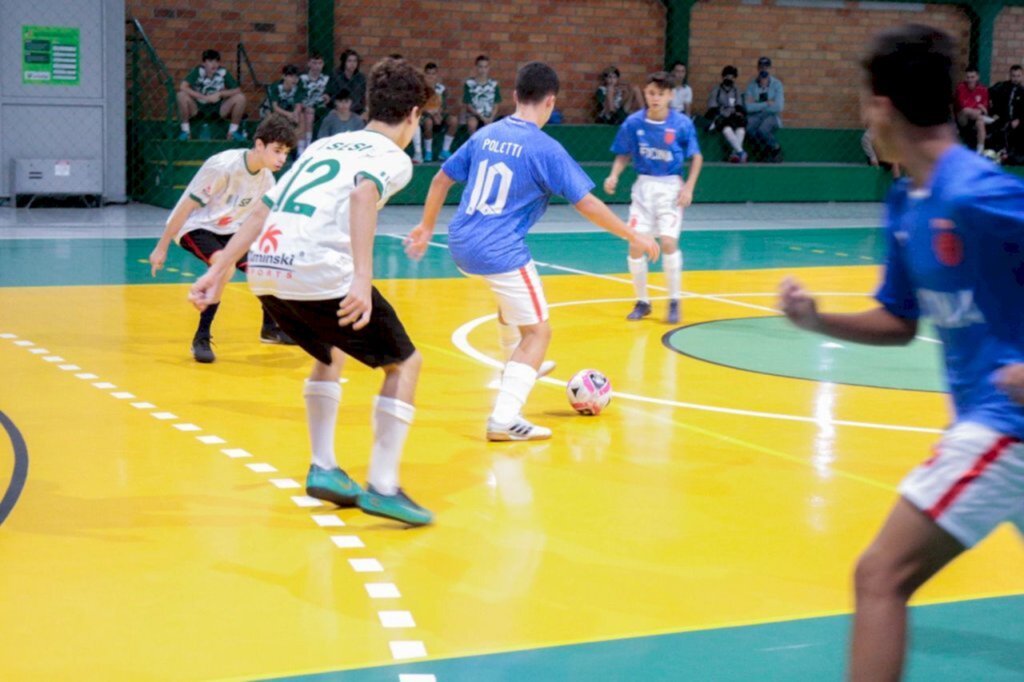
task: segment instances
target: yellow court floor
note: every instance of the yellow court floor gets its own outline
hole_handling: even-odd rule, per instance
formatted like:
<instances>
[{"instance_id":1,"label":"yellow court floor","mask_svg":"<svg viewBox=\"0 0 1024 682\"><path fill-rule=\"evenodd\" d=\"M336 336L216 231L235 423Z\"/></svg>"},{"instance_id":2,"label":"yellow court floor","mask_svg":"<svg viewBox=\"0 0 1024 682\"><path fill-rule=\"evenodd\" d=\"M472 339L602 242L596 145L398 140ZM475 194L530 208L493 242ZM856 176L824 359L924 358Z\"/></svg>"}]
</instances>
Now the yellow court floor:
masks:
<instances>
[{"instance_id":1,"label":"yellow court floor","mask_svg":"<svg viewBox=\"0 0 1024 682\"><path fill-rule=\"evenodd\" d=\"M773 312L775 286L787 270L686 272L682 347L673 347L660 300L648 321L626 323L632 293L626 277L546 276L554 329L552 378L536 386L525 415L555 431L550 442L489 444L482 438L497 376L497 335L490 293L468 279L404 279L379 282L425 356L416 419L403 461L402 486L437 515L436 526L413 530L348 509L308 506L301 487L309 461L301 386L311 361L295 348L258 344L259 306L243 284L231 284L214 326L217 363L199 366L187 353L197 314L185 303L186 284L0 288L0 409L23 439L29 469L20 495L0 529L0 670L2 679L187 680L275 678L415 661L425 674L441 659L848 613L851 566L892 505L899 479L928 453L949 414L944 394L918 387L875 387L895 375L865 354L863 386L791 376L774 365L761 367L762 345L782 348L780 363L826 374L846 349L778 325L759 327ZM933 603L1024 592L1019 541L1003 528L926 587L917 601ZM336 448L342 465L363 480L371 441L370 404L381 377L352 362L346 369ZM869 305L877 267L805 268L797 274L822 296L827 310L855 310ZM564 380L586 366L609 375L617 396L600 417L576 416L565 401ZM13 439L0 435L0 492L19 454ZM719 324L748 320L756 340L736 341ZM912 351L930 359L938 350L922 340Z\"/></svg>"}]
</instances>

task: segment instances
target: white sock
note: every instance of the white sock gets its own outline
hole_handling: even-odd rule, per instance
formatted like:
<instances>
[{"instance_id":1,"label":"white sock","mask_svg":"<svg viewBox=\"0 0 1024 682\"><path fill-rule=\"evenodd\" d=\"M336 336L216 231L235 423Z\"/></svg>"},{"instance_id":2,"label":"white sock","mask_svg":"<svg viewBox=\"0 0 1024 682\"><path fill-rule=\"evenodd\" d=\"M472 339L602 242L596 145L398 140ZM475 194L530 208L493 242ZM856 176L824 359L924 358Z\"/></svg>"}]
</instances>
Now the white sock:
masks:
<instances>
[{"instance_id":1,"label":"white sock","mask_svg":"<svg viewBox=\"0 0 1024 682\"><path fill-rule=\"evenodd\" d=\"M631 257L627 257L629 272L631 273L637 298L640 301L649 302L647 287L648 264L646 256L635 259Z\"/></svg>"},{"instance_id":2,"label":"white sock","mask_svg":"<svg viewBox=\"0 0 1024 682\"><path fill-rule=\"evenodd\" d=\"M502 377L501 385L495 406L491 416L494 421L500 424L507 424L519 415L537 379L537 372L527 364L513 361L506 364Z\"/></svg>"},{"instance_id":3,"label":"white sock","mask_svg":"<svg viewBox=\"0 0 1024 682\"><path fill-rule=\"evenodd\" d=\"M742 152L742 146L745 139L746 133L746 128L741 128L735 131L739 146L739 151Z\"/></svg>"},{"instance_id":4,"label":"white sock","mask_svg":"<svg viewBox=\"0 0 1024 682\"><path fill-rule=\"evenodd\" d=\"M189 122L185 122L180 124L181 129L183 132L190 133L190 124Z\"/></svg>"},{"instance_id":5,"label":"white sock","mask_svg":"<svg viewBox=\"0 0 1024 682\"><path fill-rule=\"evenodd\" d=\"M334 440L337 414L342 392L341 384L331 381L316 381L306 380L303 391L307 412L307 420L312 452L312 463L320 468L329 470L337 467L334 449Z\"/></svg>"},{"instance_id":6,"label":"white sock","mask_svg":"<svg viewBox=\"0 0 1024 682\"><path fill-rule=\"evenodd\" d=\"M305 135L305 141L307 147L312 141L312 132L306 132Z\"/></svg>"},{"instance_id":7,"label":"white sock","mask_svg":"<svg viewBox=\"0 0 1024 682\"><path fill-rule=\"evenodd\" d=\"M443 141L443 151L450 151L451 146L454 140L454 136L445 134Z\"/></svg>"},{"instance_id":8,"label":"white sock","mask_svg":"<svg viewBox=\"0 0 1024 682\"><path fill-rule=\"evenodd\" d=\"M500 336L500 343L504 361L508 362L521 341L522 337L518 326L505 324L499 320L498 324Z\"/></svg>"},{"instance_id":9,"label":"white sock","mask_svg":"<svg viewBox=\"0 0 1024 682\"><path fill-rule=\"evenodd\" d=\"M402 452L415 411L414 406L394 398L376 396L373 417L374 439L368 477L369 482L377 492L387 495L396 494L398 487L398 468Z\"/></svg>"},{"instance_id":10,"label":"white sock","mask_svg":"<svg viewBox=\"0 0 1024 682\"><path fill-rule=\"evenodd\" d=\"M413 140L414 152L415 156L422 156L422 132L418 125L414 132Z\"/></svg>"},{"instance_id":11,"label":"white sock","mask_svg":"<svg viewBox=\"0 0 1024 682\"><path fill-rule=\"evenodd\" d=\"M723 135L732 147L735 152L738 153L742 152L742 147L735 130L730 127L723 128Z\"/></svg>"},{"instance_id":12,"label":"white sock","mask_svg":"<svg viewBox=\"0 0 1024 682\"><path fill-rule=\"evenodd\" d=\"M669 296L671 300L678 300L680 296L681 286L681 275L683 259L681 250L678 250L671 254L662 255L663 268L667 283Z\"/></svg>"},{"instance_id":13,"label":"white sock","mask_svg":"<svg viewBox=\"0 0 1024 682\"><path fill-rule=\"evenodd\" d=\"M230 123L232 124L229 124L228 135L232 134L238 130L239 129L239 125L234 123Z\"/></svg>"}]
</instances>

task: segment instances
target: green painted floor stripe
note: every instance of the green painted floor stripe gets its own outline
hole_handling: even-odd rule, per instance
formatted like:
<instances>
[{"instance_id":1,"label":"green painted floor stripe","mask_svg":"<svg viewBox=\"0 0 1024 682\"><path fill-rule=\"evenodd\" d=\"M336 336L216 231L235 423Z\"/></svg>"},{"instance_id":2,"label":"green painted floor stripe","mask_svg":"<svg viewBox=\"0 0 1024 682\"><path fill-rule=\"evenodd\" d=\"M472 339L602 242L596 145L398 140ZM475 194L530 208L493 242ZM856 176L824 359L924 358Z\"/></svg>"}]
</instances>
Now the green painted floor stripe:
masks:
<instances>
[{"instance_id":1,"label":"green painted floor stripe","mask_svg":"<svg viewBox=\"0 0 1024 682\"><path fill-rule=\"evenodd\" d=\"M0 241L0 286L63 286L117 284L180 283L193 280L182 271L195 272L200 263L182 249L171 246L165 270L151 279L147 258L157 239L19 239ZM681 238L686 270L733 270L824 266L878 263L885 245L881 230L874 228L842 229L684 232ZM534 259L601 274L626 272L626 243L606 233L537 233L528 238ZM460 277L449 255L443 249L430 249L422 262L411 262L404 254L400 240L380 237L375 246L376 277L386 279ZM445 235L439 235L436 241L445 242ZM543 274L559 274L548 269Z\"/></svg>"},{"instance_id":2,"label":"green painted floor stripe","mask_svg":"<svg viewBox=\"0 0 1024 682\"><path fill-rule=\"evenodd\" d=\"M557 682L578 680L617 682L703 681L728 682L818 682L843 680L850 622L850 616L833 616L765 624L606 641L344 671L278 678L277 682L395 682L400 674L434 674L438 682L501 681ZM1024 680L1024 596L1011 596L913 608L912 648L906 676L907 682L934 682L972 680L995 682Z\"/></svg>"}]
</instances>

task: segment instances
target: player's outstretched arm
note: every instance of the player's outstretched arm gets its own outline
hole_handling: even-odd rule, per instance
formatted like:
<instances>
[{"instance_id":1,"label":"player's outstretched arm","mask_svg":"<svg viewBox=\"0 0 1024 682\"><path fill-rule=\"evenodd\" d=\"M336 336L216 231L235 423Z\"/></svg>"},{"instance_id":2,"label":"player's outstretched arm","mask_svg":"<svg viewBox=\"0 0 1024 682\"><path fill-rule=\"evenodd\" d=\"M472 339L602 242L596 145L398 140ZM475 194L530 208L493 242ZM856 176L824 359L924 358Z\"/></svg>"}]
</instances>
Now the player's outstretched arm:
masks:
<instances>
[{"instance_id":1,"label":"player's outstretched arm","mask_svg":"<svg viewBox=\"0 0 1024 682\"><path fill-rule=\"evenodd\" d=\"M428 191L420 223L405 237L404 242L406 254L414 260L419 260L424 255L435 228L437 218L450 189L456 182L440 169L435 175Z\"/></svg>"},{"instance_id":2,"label":"player's outstretched arm","mask_svg":"<svg viewBox=\"0 0 1024 682\"><path fill-rule=\"evenodd\" d=\"M259 234L271 209L261 200L258 205L221 251L217 252L208 271L193 284L190 290L189 299L198 310L205 310L208 306L220 301L223 290L235 269L235 265L248 250Z\"/></svg>"},{"instance_id":3,"label":"player's outstretched arm","mask_svg":"<svg viewBox=\"0 0 1024 682\"><path fill-rule=\"evenodd\" d=\"M187 195L174 209L168 219L165 228L156 246L148 257L151 265L151 276L155 277L156 273L164 267L169 246L171 241L179 232L193 211L200 207L199 203Z\"/></svg>"},{"instance_id":4,"label":"player's outstretched arm","mask_svg":"<svg viewBox=\"0 0 1024 682\"><path fill-rule=\"evenodd\" d=\"M350 195L350 232L354 274L349 291L341 303L337 313L340 326L352 325L352 330L360 330L368 324L372 311L373 244L377 227L378 215L377 204L381 197L376 183L367 178L362 178Z\"/></svg>"},{"instance_id":5,"label":"player's outstretched arm","mask_svg":"<svg viewBox=\"0 0 1024 682\"><path fill-rule=\"evenodd\" d=\"M917 330L917 319L897 317L882 306L861 313L843 314L825 314L818 311L815 298L798 282L792 278L786 278L779 286L779 308L797 327L847 341L871 345L906 345L915 338Z\"/></svg>"},{"instance_id":6,"label":"player's outstretched arm","mask_svg":"<svg viewBox=\"0 0 1024 682\"><path fill-rule=\"evenodd\" d=\"M660 249L656 241L652 237L638 233L626 224L603 202L592 194L588 194L575 204L575 209L594 224L609 232L626 240L633 246L644 252L652 263L657 260L660 253Z\"/></svg>"}]
</instances>

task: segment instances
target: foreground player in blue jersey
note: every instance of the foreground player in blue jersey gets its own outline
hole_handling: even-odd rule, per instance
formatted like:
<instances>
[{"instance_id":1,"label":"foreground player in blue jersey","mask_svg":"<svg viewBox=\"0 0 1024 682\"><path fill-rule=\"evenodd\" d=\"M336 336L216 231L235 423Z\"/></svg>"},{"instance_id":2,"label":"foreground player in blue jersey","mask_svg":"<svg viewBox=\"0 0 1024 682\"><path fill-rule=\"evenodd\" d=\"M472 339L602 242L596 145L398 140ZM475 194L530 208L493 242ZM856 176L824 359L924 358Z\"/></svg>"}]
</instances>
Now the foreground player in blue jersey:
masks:
<instances>
[{"instance_id":1,"label":"foreground player in blue jersey","mask_svg":"<svg viewBox=\"0 0 1024 682\"><path fill-rule=\"evenodd\" d=\"M656 72L650 76L643 92L647 107L629 116L619 129L611 149L616 155L611 172L604 182L605 193L614 194L621 174L632 160L638 176L632 188L629 225L641 233L657 235L660 239L663 256L662 262L669 294L669 304L666 321L673 324L680 321L680 305L682 257L678 244L684 209L692 203L693 194L703 163L694 126L689 117L670 108L674 84L671 75L665 72ZM631 247L628 256L628 267L633 280L637 301L627 320L641 320L652 312L647 290L648 263L643 253ZM685 183L681 177L686 159L693 159Z\"/></svg>"},{"instance_id":2,"label":"foreground player in blue jersey","mask_svg":"<svg viewBox=\"0 0 1024 682\"><path fill-rule=\"evenodd\" d=\"M909 177L896 183L887 201L888 255L875 309L855 314L820 314L812 297L792 279L782 283L780 304L787 317L800 327L850 341L882 345L904 345L914 339L921 314L929 316L940 334L955 418L930 459L909 474L898 489L901 496L873 543L860 558L855 573L856 606L850 668L851 680L881 682L900 678L905 652L908 601L912 594L950 561L988 535L1002 521L1024 524L1024 237L1024 184L958 144L951 119L955 46L949 35L925 26L906 26L878 35L864 64L868 76L861 109L873 137L888 157L907 170Z\"/></svg>"},{"instance_id":3,"label":"foreground player in blue jersey","mask_svg":"<svg viewBox=\"0 0 1024 682\"><path fill-rule=\"evenodd\" d=\"M406 249L411 258L422 258L433 232L438 214L452 184L467 183L458 211L449 227L448 245L455 262L464 273L485 279L498 299L500 333L507 360L498 397L487 426L487 439L494 441L549 439L551 430L529 423L520 413L538 377L551 336L547 305L540 279L524 239L527 232L543 214L552 195L562 196L592 223L630 242L631 248L655 260L660 252L655 241L629 227L591 193L594 183L559 144L540 130L550 118L559 88L558 77L552 68L536 61L522 66L517 75L515 91L516 114L479 130L444 164L431 183L420 224L408 235Z\"/></svg>"}]
</instances>

